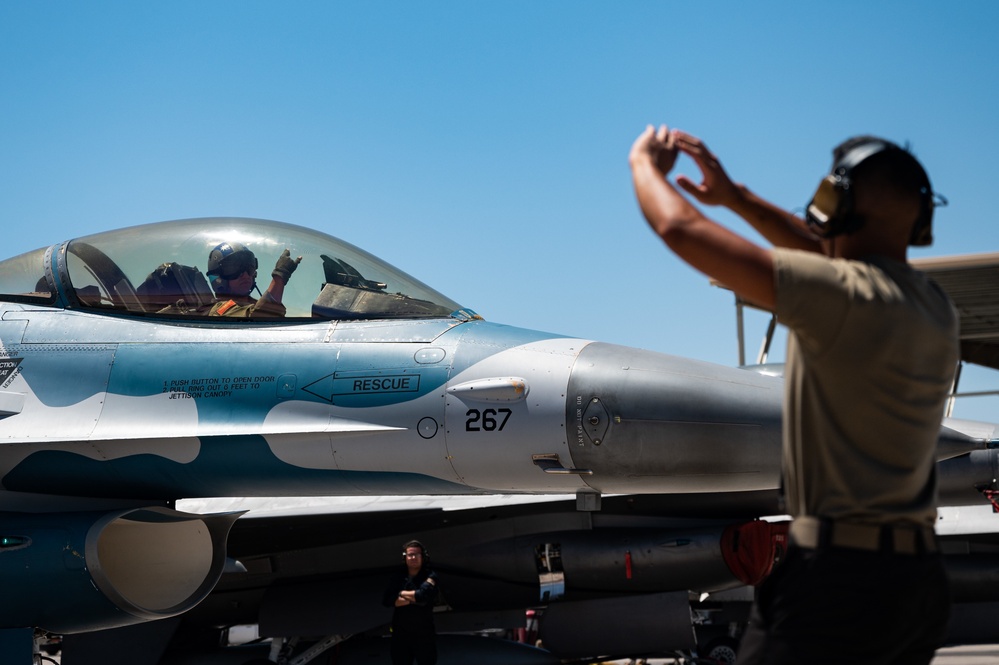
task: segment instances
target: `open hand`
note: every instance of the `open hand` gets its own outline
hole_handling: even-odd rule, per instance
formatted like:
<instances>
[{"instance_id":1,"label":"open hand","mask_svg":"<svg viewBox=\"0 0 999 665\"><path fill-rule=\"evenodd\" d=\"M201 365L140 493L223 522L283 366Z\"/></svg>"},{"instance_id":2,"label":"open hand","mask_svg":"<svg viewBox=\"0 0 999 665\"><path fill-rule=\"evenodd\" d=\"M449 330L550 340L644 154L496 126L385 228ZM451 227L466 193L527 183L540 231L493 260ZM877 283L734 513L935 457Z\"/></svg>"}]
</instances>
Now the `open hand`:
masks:
<instances>
[{"instance_id":1,"label":"open hand","mask_svg":"<svg viewBox=\"0 0 999 665\"><path fill-rule=\"evenodd\" d=\"M729 177L718 159L699 138L675 129L672 134L676 148L690 156L701 170L702 182L698 185L685 175L678 175L675 183L700 202L707 205L729 205L738 198L738 187Z\"/></svg>"},{"instance_id":2,"label":"open hand","mask_svg":"<svg viewBox=\"0 0 999 665\"><path fill-rule=\"evenodd\" d=\"M302 256L298 256L295 260L291 259L290 253L290 249L285 249L279 258L272 273L272 277L282 280L285 284L289 281L291 274L295 271L302 260Z\"/></svg>"}]
</instances>

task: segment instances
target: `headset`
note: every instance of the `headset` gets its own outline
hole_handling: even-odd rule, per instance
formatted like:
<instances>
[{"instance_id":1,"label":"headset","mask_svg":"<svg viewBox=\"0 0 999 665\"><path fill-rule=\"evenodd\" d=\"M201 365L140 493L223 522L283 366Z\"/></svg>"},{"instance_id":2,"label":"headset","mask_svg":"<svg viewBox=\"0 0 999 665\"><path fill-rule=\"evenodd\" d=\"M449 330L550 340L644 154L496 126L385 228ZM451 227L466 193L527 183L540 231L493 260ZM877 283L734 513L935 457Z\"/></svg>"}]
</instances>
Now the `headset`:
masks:
<instances>
[{"instance_id":1,"label":"headset","mask_svg":"<svg viewBox=\"0 0 999 665\"><path fill-rule=\"evenodd\" d=\"M909 152L886 140L871 138L862 141L852 147L835 162L829 175L822 180L806 210L806 220L820 237L828 238L851 233L862 227L865 219L854 211L853 175L857 168L868 159L885 152L898 151L911 160L917 177L920 200L918 216L912 228L909 244L915 246L927 246L932 244L932 224L933 210L936 205L946 205L946 199L933 193L927 174L921 165Z\"/></svg>"},{"instance_id":2,"label":"headset","mask_svg":"<svg viewBox=\"0 0 999 665\"><path fill-rule=\"evenodd\" d=\"M429 561L429 553L424 545L419 540L411 540L403 545L402 552L404 559L409 548L419 548L424 562Z\"/></svg>"}]
</instances>

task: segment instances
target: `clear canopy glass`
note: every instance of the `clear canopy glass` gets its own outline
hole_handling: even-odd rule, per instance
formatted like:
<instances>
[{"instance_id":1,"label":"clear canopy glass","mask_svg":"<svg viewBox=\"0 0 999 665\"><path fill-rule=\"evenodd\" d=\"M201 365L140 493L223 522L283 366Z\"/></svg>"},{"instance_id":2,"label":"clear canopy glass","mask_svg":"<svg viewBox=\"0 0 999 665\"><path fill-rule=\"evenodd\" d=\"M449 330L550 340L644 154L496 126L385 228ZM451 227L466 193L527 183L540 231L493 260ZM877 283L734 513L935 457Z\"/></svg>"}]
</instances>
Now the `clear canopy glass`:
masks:
<instances>
[{"instance_id":1,"label":"clear canopy glass","mask_svg":"<svg viewBox=\"0 0 999 665\"><path fill-rule=\"evenodd\" d=\"M203 218L144 225L82 237L49 251L44 248L0 262L0 295L10 299L153 316L207 316L215 303L227 299L217 274L210 276L209 255L221 245L242 245L252 253L259 267L251 297L260 300L272 281L271 272L285 249L302 260L279 296L289 318L359 319L448 317L462 311L458 304L410 276L361 249L326 234L280 222L239 218Z\"/></svg>"}]
</instances>

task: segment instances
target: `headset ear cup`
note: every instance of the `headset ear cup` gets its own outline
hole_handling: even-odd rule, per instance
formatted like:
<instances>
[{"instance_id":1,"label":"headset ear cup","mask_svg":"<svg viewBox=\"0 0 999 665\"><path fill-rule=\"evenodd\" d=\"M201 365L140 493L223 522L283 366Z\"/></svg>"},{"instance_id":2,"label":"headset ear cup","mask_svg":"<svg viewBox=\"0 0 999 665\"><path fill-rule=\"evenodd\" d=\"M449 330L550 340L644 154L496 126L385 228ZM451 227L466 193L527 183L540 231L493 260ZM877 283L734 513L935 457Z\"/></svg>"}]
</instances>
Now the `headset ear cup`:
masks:
<instances>
[{"instance_id":1,"label":"headset ear cup","mask_svg":"<svg viewBox=\"0 0 999 665\"><path fill-rule=\"evenodd\" d=\"M213 276L217 275L220 268L223 256L221 251L216 248L210 252L208 263L208 275Z\"/></svg>"},{"instance_id":2,"label":"headset ear cup","mask_svg":"<svg viewBox=\"0 0 999 665\"><path fill-rule=\"evenodd\" d=\"M822 237L828 237L836 233L836 221L840 217L844 206L843 197L844 190L841 184L841 180L836 174L830 174L821 181L806 210L806 214L808 221Z\"/></svg>"},{"instance_id":3,"label":"headset ear cup","mask_svg":"<svg viewBox=\"0 0 999 665\"><path fill-rule=\"evenodd\" d=\"M820 184L813 202L809 205L807 217L820 237L827 238L854 232L863 226L864 218L854 214L853 188L853 173L858 166L872 156L889 148L891 144L882 140L869 137L859 142L837 158L830 173Z\"/></svg>"}]
</instances>

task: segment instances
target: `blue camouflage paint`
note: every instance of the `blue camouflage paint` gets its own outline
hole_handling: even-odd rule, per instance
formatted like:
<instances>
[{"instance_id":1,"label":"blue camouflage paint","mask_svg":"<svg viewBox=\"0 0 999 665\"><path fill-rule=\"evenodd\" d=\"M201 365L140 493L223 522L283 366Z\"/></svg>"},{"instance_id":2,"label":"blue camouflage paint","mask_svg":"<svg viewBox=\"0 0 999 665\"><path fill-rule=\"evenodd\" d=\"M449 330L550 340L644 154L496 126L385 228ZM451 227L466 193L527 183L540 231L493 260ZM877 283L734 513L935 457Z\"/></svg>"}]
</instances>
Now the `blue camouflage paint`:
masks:
<instances>
[{"instance_id":1,"label":"blue camouflage paint","mask_svg":"<svg viewBox=\"0 0 999 665\"><path fill-rule=\"evenodd\" d=\"M415 363L414 354L421 344L334 345L328 344L205 344L194 345L120 345L108 389L113 394L144 396L160 393L183 394L196 401L200 423L260 424L275 404L288 399L287 379L293 377L298 388L293 394L296 400L320 402L351 408L381 406L411 401L441 388L447 381L447 366L423 366ZM406 384L393 389L390 379L400 382L404 378ZM339 367L345 365L359 368L342 372ZM361 380L360 389L352 387Z\"/></svg>"},{"instance_id":2,"label":"blue camouflage paint","mask_svg":"<svg viewBox=\"0 0 999 665\"><path fill-rule=\"evenodd\" d=\"M438 362L423 365L415 359L424 343L376 343L220 344L130 343L117 346L107 392L141 398L168 392L196 403L198 426L221 423L233 428L259 426L273 407L285 400L289 375L295 377L294 399L329 404L331 414L364 418L362 409L408 402L437 391L441 397L450 373L510 347L555 337L548 334L473 321L434 340ZM228 495L402 493L427 494L476 492L468 486L417 473L308 469L282 462L272 453L263 436L253 434L200 437L201 449L194 462L180 463L148 451L102 461L68 451L39 450L27 456L2 479L8 490L115 497L154 496L182 497ZM58 394L66 404L95 393L93 384L66 392L54 378L34 385L42 393ZM411 430L420 417L431 415L443 424L443 412L435 408L393 412L391 420ZM113 347L100 347L104 353L95 353L92 345L91 362L107 364ZM69 358L52 352L37 355L51 363L69 362ZM144 435L157 437L156 422ZM38 375L55 376L59 371L44 371ZM463 359L459 367L452 366L457 356ZM460 337L461 354L454 353ZM325 369L328 373L309 381Z\"/></svg>"},{"instance_id":3,"label":"blue camouflage paint","mask_svg":"<svg viewBox=\"0 0 999 665\"><path fill-rule=\"evenodd\" d=\"M13 358L22 358L18 368L20 377L24 380L42 403L51 407L69 407L105 391L116 348L114 345L94 344L54 345L21 345L8 347L4 350ZM72 368L71 373L66 372L68 368Z\"/></svg>"},{"instance_id":4,"label":"blue camouflage paint","mask_svg":"<svg viewBox=\"0 0 999 665\"><path fill-rule=\"evenodd\" d=\"M275 457L263 437L256 435L201 437L201 450L196 460L185 465L152 454L138 454L115 460L97 461L66 451L40 451L32 454L2 479L6 490L116 498L150 496L174 498L209 496L242 496L371 494L466 494L478 491L463 485L415 473L346 471L305 469L286 464Z\"/></svg>"}]
</instances>

